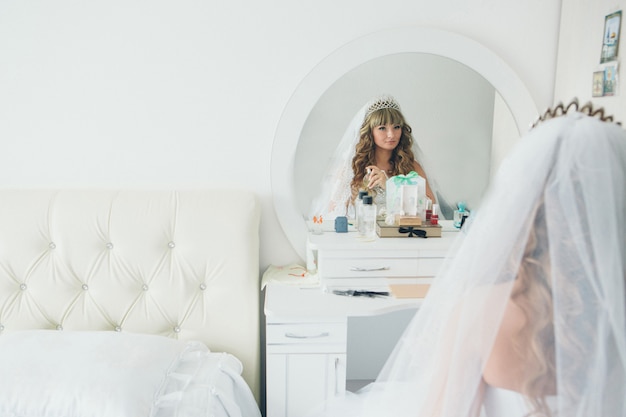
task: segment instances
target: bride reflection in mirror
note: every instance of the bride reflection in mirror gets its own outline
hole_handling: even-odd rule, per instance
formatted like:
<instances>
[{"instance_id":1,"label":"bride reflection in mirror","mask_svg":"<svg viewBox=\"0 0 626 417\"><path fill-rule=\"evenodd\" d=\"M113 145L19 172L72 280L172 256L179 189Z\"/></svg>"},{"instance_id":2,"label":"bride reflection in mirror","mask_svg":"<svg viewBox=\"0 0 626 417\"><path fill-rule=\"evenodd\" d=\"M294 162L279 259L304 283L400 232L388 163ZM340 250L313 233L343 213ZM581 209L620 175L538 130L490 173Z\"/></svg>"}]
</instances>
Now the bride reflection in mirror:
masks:
<instances>
[{"instance_id":1,"label":"bride reflection in mirror","mask_svg":"<svg viewBox=\"0 0 626 417\"><path fill-rule=\"evenodd\" d=\"M379 207L385 207L385 191L387 178L398 175L405 175L413 171L426 180L426 196L436 203L434 183L428 179L424 166L424 158L420 148L412 135L412 128L407 122L396 99L390 95L382 95L369 101L354 117L336 149L323 181L321 192L313 201L309 217L320 216L328 220L341 216L354 218L354 206L359 191L366 191L374 197L374 203Z\"/></svg>"}]
</instances>

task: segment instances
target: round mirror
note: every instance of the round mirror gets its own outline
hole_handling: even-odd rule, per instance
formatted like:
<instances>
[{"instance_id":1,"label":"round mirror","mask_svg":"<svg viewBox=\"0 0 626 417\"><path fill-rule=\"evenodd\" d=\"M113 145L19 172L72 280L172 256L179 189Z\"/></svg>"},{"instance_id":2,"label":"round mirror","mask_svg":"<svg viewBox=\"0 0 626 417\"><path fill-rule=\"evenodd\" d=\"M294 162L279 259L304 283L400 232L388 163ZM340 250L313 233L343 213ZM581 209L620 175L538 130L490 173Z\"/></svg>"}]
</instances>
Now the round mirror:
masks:
<instances>
[{"instance_id":1,"label":"round mirror","mask_svg":"<svg viewBox=\"0 0 626 417\"><path fill-rule=\"evenodd\" d=\"M347 72L325 91L312 110L304 125L297 146L294 165L295 196L299 212L310 216L320 214L309 211L313 198L319 194L330 160L349 122L364 104L377 94L388 93L395 97L401 105L403 114L412 128L414 138L424 154L422 163L427 173L431 187L438 192L438 200L444 218L451 218L454 204L463 201L468 208L476 207L490 179L492 143L500 137L518 137L517 129L509 116L508 132L494 132L494 112L498 105L495 89L486 79L470 68L451 59L437 55L421 53L403 53L389 55L370 60Z\"/></svg>"},{"instance_id":2,"label":"round mirror","mask_svg":"<svg viewBox=\"0 0 626 417\"><path fill-rule=\"evenodd\" d=\"M374 96L384 93L392 94L397 98L420 146L427 157L430 177L436 180L443 197L450 203L462 200L475 207L487 185L492 171L512 144L537 116L536 107L526 88L509 67L482 45L456 34L431 29L404 28L370 35L351 42L326 58L304 79L286 106L277 129L272 152L271 177L275 209L284 232L299 255L304 259L307 228L305 220L311 200L316 194L327 163L350 120L362 105Z\"/></svg>"}]
</instances>

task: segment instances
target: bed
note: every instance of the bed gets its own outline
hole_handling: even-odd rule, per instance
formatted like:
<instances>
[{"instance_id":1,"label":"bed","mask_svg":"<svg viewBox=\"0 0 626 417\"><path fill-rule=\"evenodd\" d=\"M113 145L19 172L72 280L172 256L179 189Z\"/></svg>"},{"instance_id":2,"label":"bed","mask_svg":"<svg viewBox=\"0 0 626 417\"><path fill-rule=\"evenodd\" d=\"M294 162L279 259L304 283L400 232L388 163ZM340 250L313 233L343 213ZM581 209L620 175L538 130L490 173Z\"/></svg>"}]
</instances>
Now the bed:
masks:
<instances>
[{"instance_id":1,"label":"bed","mask_svg":"<svg viewBox=\"0 0 626 417\"><path fill-rule=\"evenodd\" d=\"M253 192L245 190L214 189L206 190L0 190L0 380L0 416L133 416L259 416L260 359L259 324L259 204Z\"/></svg>"}]
</instances>

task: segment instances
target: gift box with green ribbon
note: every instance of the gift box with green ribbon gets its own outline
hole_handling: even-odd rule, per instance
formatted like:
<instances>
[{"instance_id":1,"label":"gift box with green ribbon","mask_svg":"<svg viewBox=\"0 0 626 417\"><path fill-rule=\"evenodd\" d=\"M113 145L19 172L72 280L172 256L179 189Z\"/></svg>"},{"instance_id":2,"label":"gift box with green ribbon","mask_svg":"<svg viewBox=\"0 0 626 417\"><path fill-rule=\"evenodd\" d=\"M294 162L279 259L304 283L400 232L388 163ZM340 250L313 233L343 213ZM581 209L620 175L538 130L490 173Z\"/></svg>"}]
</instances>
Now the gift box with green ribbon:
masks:
<instances>
[{"instance_id":1,"label":"gift box with green ribbon","mask_svg":"<svg viewBox=\"0 0 626 417\"><path fill-rule=\"evenodd\" d=\"M405 175L399 175L389 178L386 183L386 201L387 215L397 215L416 216L421 214L425 208L425 179L420 177L416 172L412 171Z\"/></svg>"}]
</instances>

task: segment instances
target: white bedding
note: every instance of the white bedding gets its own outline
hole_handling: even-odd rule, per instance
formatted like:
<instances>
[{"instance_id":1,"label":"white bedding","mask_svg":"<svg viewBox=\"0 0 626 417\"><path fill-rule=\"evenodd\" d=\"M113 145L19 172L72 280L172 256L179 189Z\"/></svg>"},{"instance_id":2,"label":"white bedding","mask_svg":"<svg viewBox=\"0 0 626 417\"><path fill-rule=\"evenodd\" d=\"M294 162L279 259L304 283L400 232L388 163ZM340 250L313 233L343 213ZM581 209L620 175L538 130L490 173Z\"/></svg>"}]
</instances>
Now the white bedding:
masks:
<instances>
[{"instance_id":1,"label":"white bedding","mask_svg":"<svg viewBox=\"0 0 626 417\"><path fill-rule=\"evenodd\" d=\"M181 341L162 336L109 331L82 331L29 330L9 333L0 337L0 416L5 417L164 417L226 416L259 417L260 413L250 389L241 376L242 366L240 361L231 354L210 352L203 343L192 341Z\"/></svg>"}]
</instances>

